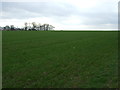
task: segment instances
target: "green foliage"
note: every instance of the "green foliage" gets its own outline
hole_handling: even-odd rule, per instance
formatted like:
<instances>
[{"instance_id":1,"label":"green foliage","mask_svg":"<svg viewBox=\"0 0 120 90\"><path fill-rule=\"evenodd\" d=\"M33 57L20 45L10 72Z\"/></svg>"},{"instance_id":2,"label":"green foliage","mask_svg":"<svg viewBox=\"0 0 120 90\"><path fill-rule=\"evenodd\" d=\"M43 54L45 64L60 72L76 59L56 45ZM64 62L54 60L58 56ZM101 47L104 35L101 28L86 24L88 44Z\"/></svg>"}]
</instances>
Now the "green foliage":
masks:
<instances>
[{"instance_id":1,"label":"green foliage","mask_svg":"<svg viewBox=\"0 0 120 90\"><path fill-rule=\"evenodd\" d=\"M41 87L53 88L66 87L71 88L75 87L86 88L115 88L119 86L117 86L118 80L118 75L117 77L118 71L118 62L117 57L118 59L118 54L117 49L118 51L117 32L77 32L68 32L60 31L62 32L48 31L49 32L41 31L3 31L3 53L2 51L3 57L3 88L14 88L18 87L25 88L43 88Z\"/></svg>"}]
</instances>

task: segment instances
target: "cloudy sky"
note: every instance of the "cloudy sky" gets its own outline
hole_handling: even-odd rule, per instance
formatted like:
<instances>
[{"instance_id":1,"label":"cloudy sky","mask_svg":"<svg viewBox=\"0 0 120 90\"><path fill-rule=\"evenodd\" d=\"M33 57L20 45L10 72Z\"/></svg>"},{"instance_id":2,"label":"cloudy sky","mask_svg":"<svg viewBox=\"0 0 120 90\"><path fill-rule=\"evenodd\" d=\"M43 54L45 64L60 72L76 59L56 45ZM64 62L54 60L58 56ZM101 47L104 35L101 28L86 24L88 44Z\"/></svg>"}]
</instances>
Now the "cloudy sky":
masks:
<instances>
[{"instance_id":1,"label":"cloudy sky","mask_svg":"<svg viewBox=\"0 0 120 90\"><path fill-rule=\"evenodd\" d=\"M18 0L2 0L0 3L0 16L1 14L0 21L0 26L10 25L12 24L18 27L24 27L24 22L34 22L44 24L44 23L48 23L54 26L55 26L55 30L116 30L118 27L118 1L120 0Z\"/></svg>"}]
</instances>

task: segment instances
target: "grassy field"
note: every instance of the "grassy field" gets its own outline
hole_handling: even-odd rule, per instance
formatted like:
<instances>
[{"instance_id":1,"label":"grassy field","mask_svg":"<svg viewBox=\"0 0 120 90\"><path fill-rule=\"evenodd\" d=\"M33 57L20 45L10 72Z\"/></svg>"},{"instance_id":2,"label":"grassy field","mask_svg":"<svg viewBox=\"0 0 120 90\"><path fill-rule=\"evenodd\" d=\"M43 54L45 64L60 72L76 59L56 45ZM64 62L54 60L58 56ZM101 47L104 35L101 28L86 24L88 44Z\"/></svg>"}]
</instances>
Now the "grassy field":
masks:
<instances>
[{"instance_id":1,"label":"grassy field","mask_svg":"<svg viewBox=\"0 0 120 90\"><path fill-rule=\"evenodd\" d=\"M97 32L87 32L77 32L51 31L45 32L47 31L3 31L3 39L2 43L3 47L3 53L2 51L3 57L3 88L15 88L19 87L23 88L44 88L42 87L51 88L60 88L64 87L71 88L104 88L108 87L111 88L115 88L119 86L117 86L118 80L117 82L118 76L117 78L118 70L118 59L117 61L118 55L118 32Z\"/></svg>"}]
</instances>

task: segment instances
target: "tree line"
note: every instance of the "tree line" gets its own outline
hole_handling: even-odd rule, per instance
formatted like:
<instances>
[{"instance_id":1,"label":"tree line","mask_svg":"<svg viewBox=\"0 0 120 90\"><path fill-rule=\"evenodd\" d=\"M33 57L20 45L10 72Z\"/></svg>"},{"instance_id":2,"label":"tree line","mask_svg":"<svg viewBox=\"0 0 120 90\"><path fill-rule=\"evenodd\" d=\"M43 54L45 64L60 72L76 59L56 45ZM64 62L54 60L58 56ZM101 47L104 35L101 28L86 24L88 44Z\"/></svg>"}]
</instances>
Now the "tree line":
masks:
<instances>
[{"instance_id":1,"label":"tree line","mask_svg":"<svg viewBox=\"0 0 120 90\"><path fill-rule=\"evenodd\" d=\"M15 27L14 25L9 25L11 26L7 25L4 27L3 26L3 30L10 31L8 30L13 31L18 30L31 31L43 31L54 30L55 27L49 24L42 24L38 23L38 24L34 22L30 23L25 22L24 25L24 27L22 28Z\"/></svg>"}]
</instances>

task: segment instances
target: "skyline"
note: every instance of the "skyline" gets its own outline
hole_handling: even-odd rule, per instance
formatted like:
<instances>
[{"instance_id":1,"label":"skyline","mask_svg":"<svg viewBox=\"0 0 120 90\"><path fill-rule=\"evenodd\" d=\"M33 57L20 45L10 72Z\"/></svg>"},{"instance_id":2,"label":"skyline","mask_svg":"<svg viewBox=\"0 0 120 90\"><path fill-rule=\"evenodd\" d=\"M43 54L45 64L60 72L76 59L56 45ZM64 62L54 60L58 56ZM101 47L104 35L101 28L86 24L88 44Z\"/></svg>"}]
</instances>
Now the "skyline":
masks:
<instances>
[{"instance_id":1,"label":"skyline","mask_svg":"<svg viewBox=\"0 0 120 90\"><path fill-rule=\"evenodd\" d=\"M0 4L2 6L1 11L0 23L1 21L0 26L10 25L14 25L18 27L24 27L24 22L38 22L42 24L47 23L49 23L56 27L55 30L101 30L112 30L110 29L117 30L118 28L118 0L90 0L92 1L87 0L81 1L83 0L48 0L42 1L40 0L38 3L38 0L31 0L29 1L27 0L16 2L16 0L12 0L14 2L9 2L10 0L2 0L2 2Z\"/></svg>"}]
</instances>

